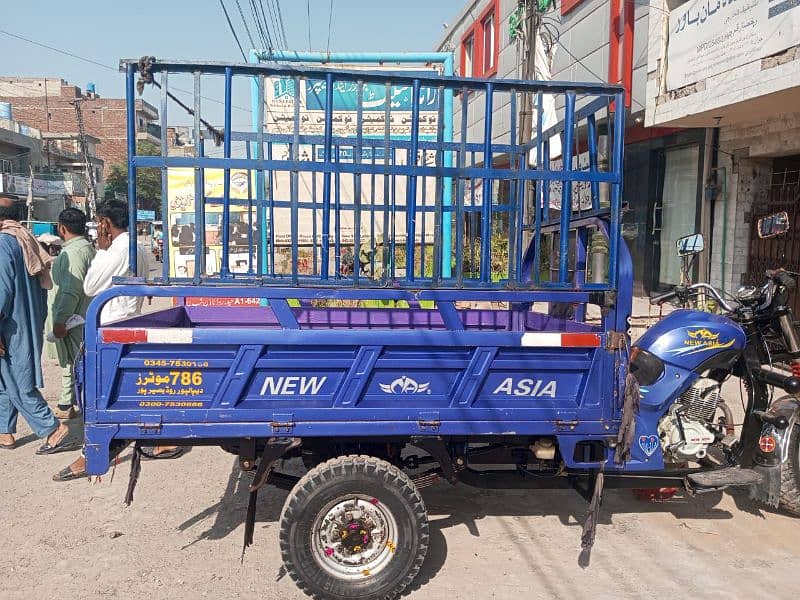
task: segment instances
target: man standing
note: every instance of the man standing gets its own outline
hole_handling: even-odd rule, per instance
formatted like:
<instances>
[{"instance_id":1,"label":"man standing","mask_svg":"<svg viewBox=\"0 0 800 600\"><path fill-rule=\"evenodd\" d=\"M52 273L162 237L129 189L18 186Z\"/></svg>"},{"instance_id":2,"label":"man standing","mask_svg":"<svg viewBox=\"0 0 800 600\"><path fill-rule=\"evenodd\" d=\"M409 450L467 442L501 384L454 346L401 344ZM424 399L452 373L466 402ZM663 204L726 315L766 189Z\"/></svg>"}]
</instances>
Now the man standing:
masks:
<instances>
[{"instance_id":1,"label":"man standing","mask_svg":"<svg viewBox=\"0 0 800 600\"><path fill-rule=\"evenodd\" d=\"M39 391L43 384L41 365L44 326L46 314L46 289L52 286L49 272L51 259L32 235L18 221L18 212L11 197L0 195L0 295L0 449L13 449L16 445L15 437L17 417L21 413L37 437L44 438L46 442L37 450L37 454L52 454L69 448L65 442L69 432L67 425L58 421Z\"/></svg>"},{"instance_id":2,"label":"man standing","mask_svg":"<svg viewBox=\"0 0 800 600\"><path fill-rule=\"evenodd\" d=\"M98 250L87 271L83 286L84 294L92 297L113 286L113 277L127 275L130 269L129 260L128 206L126 202L113 199L99 204L96 209L98 228ZM107 302L101 311L100 318L101 326L136 316L140 313L144 297L116 296ZM86 476L85 467L85 457L82 455L52 477L54 481L68 481ZM183 452L182 448L157 446L153 448L141 449L146 456L152 458L170 458L177 457ZM142 246L137 244L137 276L144 277L148 274L148 260L146 251Z\"/></svg>"},{"instance_id":3,"label":"man standing","mask_svg":"<svg viewBox=\"0 0 800 600\"><path fill-rule=\"evenodd\" d=\"M114 199L100 203L97 207L98 238L97 242L99 250L92 261L83 283L83 290L86 296L93 297L112 286L113 277L127 275L129 270L129 256L128 207L126 202ZM101 311L100 324L104 325L138 315L141 311L144 297L117 296L108 301ZM148 260L146 250L137 244L137 276L145 278L148 273Z\"/></svg>"},{"instance_id":4,"label":"man standing","mask_svg":"<svg viewBox=\"0 0 800 600\"><path fill-rule=\"evenodd\" d=\"M55 414L59 419L71 419L75 417L76 400L73 367L79 352L83 337L83 326L78 326L67 330L66 322L73 314L85 318L90 298L84 292L83 284L90 264L95 255L95 250L86 237L86 215L76 208L69 208L59 213L58 234L64 241L61 251L53 264L52 275L54 286L50 311L53 335L56 339L55 347L59 364L62 369L62 391Z\"/></svg>"}]
</instances>

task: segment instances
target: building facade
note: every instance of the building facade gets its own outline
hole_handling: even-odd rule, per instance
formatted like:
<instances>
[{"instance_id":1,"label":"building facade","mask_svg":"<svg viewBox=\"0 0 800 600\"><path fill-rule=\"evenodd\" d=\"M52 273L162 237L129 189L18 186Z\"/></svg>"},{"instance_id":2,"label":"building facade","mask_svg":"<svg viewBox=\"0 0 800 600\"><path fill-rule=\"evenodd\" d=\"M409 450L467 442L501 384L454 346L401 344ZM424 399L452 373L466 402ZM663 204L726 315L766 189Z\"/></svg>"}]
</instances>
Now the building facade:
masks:
<instances>
[{"instance_id":1,"label":"building facade","mask_svg":"<svg viewBox=\"0 0 800 600\"><path fill-rule=\"evenodd\" d=\"M652 0L650 34L648 61L646 124L656 127L706 128L707 165L703 175L705 219L703 230L710 242L710 282L730 292L741 285L762 283L765 270L781 267L800 272L800 7L797 2L757 0L743 4L734 1L710 3L693 0L681 3ZM792 227L787 235L768 240L759 240L754 230L758 217L782 210L788 211ZM800 309L800 299L795 295L795 307Z\"/></svg>"},{"instance_id":2,"label":"building facade","mask_svg":"<svg viewBox=\"0 0 800 600\"><path fill-rule=\"evenodd\" d=\"M705 150L706 129L671 126L645 127L647 99L650 20L651 8L647 3L624 0L558 0L538 15L538 42L545 49L552 80L583 82L609 82L621 85L626 89L625 177L623 199L627 206L623 218L623 234L632 252L634 263L635 293L641 295L662 290L679 282L680 263L675 253L675 242L679 237L700 231L704 222L702 177L708 156ZM538 3L515 0L475 0L467 3L449 26L436 48L455 52L456 72L463 76L521 78L523 73L525 9L534 10ZM496 140L507 136L510 120L509 105L498 107L494 115ZM483 122L479 106L474 117L470 114L470 127L481 132ZM702 264L695 275L704 276L705 270ZM459 119L456 105L455 123Z\"/></svg>"},{"instance_id":3,"label":"building facade","mask_svg":"<svg viewBox=\"0 0 800 600\"><path fill-rule=\"evenodd\" d=\"M106 165L125 164L127 159L126 128L126 99L104 98L96 93L91 83L85 92L79 87L57 78L38 78L0 77L0 101L11 104L17 119L43 132L79 132L75 103L79 102L83 120L85 133L98 140L97 155ZM139 98L136 102L137 130L137 140L160 144L161 134L157 109Z\"/></svg>"},{"instance_id":4,"label":"building facade","mask_svg":"<svg viewBox=\"0 0 800 600\"><path fill-rule=\"evenodd\" d=\"M56 220L58 213L66 207L75 206L84 209L87 195L86 174L86 163L78 141L79 136L74 133L46 133L17 120L17 116L9 104L0 104L4 118L0 118L0 191L26 201L31 196L33 200L31 220L52 222ZM102 186L103 161L96 156L95 150L98 139L86 136L90 163L98 186Z\"/></svg>"}]
</instances>

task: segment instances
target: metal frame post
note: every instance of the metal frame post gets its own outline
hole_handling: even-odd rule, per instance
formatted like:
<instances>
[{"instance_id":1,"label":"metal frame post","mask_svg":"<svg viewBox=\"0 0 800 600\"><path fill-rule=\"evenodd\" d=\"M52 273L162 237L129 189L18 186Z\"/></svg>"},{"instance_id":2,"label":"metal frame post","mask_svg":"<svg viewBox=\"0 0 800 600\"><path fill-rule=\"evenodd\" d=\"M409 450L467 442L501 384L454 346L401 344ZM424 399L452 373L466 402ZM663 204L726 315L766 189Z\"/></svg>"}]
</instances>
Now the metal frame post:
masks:
<instances>
[{"instance_id":1,"label":"metal frame post","mask_svg":"<svg viewBox=\"0 0 800 600\"><path fill-rule=\"evenodd\" d=\"M129 267L135 277L137 270L137 253L136 216L135 208L137 204L136 189L136 173L137 169L136 156L135 81L135 65L129 63L126 67L126 126L128 161L128 195L129 217ZM135 210L130 210L131 206Z\"/></svg>"}]
</instances>

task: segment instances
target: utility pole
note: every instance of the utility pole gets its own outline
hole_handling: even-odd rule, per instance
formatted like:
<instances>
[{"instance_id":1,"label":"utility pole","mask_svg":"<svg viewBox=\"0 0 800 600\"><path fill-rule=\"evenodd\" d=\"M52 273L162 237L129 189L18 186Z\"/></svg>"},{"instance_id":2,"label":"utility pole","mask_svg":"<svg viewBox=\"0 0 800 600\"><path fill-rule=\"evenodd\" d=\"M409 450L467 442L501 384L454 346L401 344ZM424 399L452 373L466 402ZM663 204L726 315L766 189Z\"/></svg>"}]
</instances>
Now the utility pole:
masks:
<instances>
[{"instance_id":1,"label":"utility pole","mask_svg":"<svg viewBox=\"0 0 800 600\"><path fill-rule=\"evenodd\" d=\"M85 166L85 177L87 188L86 210L90 219L94 219L96 204L96 184L94 171L89 154L85 133L81 107L81 99L76 99L73 103L76 113L79 137L79 143Z\"/></svg>"},{"instance_id":2,"label":"utility pole","mask_svg":"<svg viewBox=\"0 0 800 600\"><path fill-rule=\"evenodd\" d=\"M33 217L34 219L33 209L34 177L33 167L29 164L29 173L30 173L28 190L26 202L27 212L27 225L29 230L33 232Z\"/></svg>"},{"instance_id":3,"label":"utility pole","mask_svg":"<svg viewBox=\"0 0 800 600\"><path fill-rule=\"evenodd\" d=\"M51 130L51 116L49 108L49 100L47 88L48 86L48 80L46 76L44 79L44 90L46 121L48 134ZM44 145L46 153L48 170L49 171L52 166L50 146L51 140L46 140Z\"/></svg>"}]
</instances>

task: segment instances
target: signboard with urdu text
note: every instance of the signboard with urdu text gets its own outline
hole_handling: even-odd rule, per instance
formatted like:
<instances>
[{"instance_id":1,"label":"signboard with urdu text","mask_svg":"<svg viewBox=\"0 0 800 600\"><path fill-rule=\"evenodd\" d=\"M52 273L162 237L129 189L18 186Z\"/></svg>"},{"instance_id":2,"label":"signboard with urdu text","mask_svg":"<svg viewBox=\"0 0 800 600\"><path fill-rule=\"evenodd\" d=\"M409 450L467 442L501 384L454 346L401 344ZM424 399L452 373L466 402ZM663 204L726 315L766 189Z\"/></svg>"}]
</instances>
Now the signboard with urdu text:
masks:
<instances>
[{"instance_id":1,"label":"signboard with urdu text","mask_svg":"<svg viewBox=\"0 0 800 600\"><path fill-rule=\"evenodd\" d=\"M670 11L667 56L667 90L674 90L782 51L800 42L800 2L796 0L691 0Z\"/></svg>"}]
</instances>

